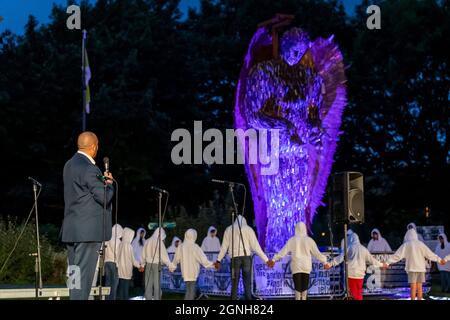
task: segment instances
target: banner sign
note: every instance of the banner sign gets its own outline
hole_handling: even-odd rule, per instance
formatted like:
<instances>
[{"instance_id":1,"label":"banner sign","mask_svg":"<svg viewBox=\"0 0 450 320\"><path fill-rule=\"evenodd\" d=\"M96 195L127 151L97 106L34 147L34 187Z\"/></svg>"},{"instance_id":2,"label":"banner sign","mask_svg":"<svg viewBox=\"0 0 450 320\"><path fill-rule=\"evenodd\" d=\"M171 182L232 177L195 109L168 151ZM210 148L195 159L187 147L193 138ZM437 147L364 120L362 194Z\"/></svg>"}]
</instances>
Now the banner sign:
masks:
<instances>
[{"instance_id":1,"label":"banner sign","mask_svg":"<svg viewBox=\"0 0 450 320\"><path fill-rule=\"evenodd\" d=\"M254 281L253 294L258 297L271 298L294 297L294 287L290 265L290 256L287 256L275 264L274 268L269 269L259 257L255 256L253 261L254 271ZM308 293L310 296L323 297L328 297L332 295L341 295L344 293L341 281L340 268L333 268L329 270L325 270L323 264L313 258L313 264L312 271L310 275L310 283Z\"/></svg>"},{"instance_id":2,"label":"banner sign","mask_svg":"<svg viewBox=\"0 0 450 320\"><path fill-rule=\"evenodd\" d=\"M220 268L217 272L214 268L208 269L201 267L197 281L197 285L201 293L206 295L227 296L231 296L231 260L228 255L222 259ZM176 271L172 273L169 272L168 268L164 267L162 271L162 281L161 286L163 290L170 292L176 292L181 293L185 292L185 286L181 272L180 265L178 265ZM213 262L217 260L218 252L205 252L206 255L209 261ZM242 276L238 286L238 294L244 294ZM174 253L169 253L169 258L173 260Z\"/></svg>"},{"instance_id":3,"label":"banner sign","mask_svg":"<svg viewBox=\"0 0 450 320\"><path fill-rule=\"evenodd\" d=\"M260 298L294 298L294 288L290 266L290 255L284 258L276 263L272 270L257 256L253 256L252 291L253 295ZM409 287L404 261L391 265L386 271L369 265L364 280L363 295L391 295L404 293ZM323 297L342 296L344 292L344 268L343 264L329 270L325 270L323 264L313 258L313 265L308 292L309 297ZM231 292L231 266L230 259L227 255L222 261L220 270L200 268L197 284L201 293L214 296L229 296ZM177 270L171 274L165 266L162 271L162 287L163 291L185 293L185 286L179 265ZM431 289L431 275L428 268L423 289L425 293ZM374 254L375 258L382 262L386 262L391 254ZM208 252L207 256L210 261L215 261L219 252ZM243 285L241 276L238 289L239 295L244 294ZM169 254L169 258L173 259L173 254ZM328 257L331 253L325 253Z\"/></svg>"}]
</instances>

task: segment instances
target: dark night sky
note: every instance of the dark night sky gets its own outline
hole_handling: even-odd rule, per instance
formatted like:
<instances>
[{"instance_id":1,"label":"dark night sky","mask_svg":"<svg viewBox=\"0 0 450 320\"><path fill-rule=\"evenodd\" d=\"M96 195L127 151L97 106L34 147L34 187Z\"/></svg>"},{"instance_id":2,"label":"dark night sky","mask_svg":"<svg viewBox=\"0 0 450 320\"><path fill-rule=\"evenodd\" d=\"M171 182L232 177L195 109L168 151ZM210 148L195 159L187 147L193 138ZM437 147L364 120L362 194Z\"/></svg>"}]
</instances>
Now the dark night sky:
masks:
<instances>
[{"instance_id":1,"label":"dark night sky","mask_svg":"<svg viewBox=\"0 0 450 320\"><path fill-rule=\"evenodd\" d=\"M29 14L34 15L40 23L44 23L48 22L48 17L51 11L52 3L62 4L63 5L67 3L67 0L0 0L0 16L4 18L0 25L0 33L8 29L17 34L23 34L24 26L26 23ZM180 4L180 8L183 13L186 13L189 7L197 7L199 3L199 0L181 0ZM361 0L341 0L344 4L348 13L352 13L355 5L361 2Z\"/></svg>"}]
</instances>

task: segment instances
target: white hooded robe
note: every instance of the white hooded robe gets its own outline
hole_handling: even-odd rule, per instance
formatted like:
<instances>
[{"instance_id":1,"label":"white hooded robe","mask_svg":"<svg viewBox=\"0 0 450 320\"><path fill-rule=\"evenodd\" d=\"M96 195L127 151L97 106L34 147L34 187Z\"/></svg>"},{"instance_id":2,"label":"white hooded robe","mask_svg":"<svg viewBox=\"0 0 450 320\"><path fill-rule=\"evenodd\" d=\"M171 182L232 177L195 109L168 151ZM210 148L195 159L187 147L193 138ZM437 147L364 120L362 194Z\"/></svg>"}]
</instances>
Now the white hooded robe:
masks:
<instances>
[{"instance_id":1,"label":"white hooded robe","mask_svg":"<svg viewBox=\"0 0 450 320\"><path fill-rule=\"evenodd\" d=\"M123 233L123 229L121 225L117 224L115 224L112 228L112 236L110 240L105 243L106 247L105 252L105 262L110 262L117 263L117 259L121 242L121 240Z\"/></svg>"},{"instance_id":2,"label":"white hooded robe","mask_svg":"<svg viewBox=\"0 0 450 320\"><path fill-rule=\"evenodd\" d=\"M138 260L135 259L131 242L132 242L134 234L134 230L129 228L125 228L123 232L122 241L120 246L117 265L118 267L118 274L120 279L125 279L130 280L132 279L133 267L140 268L140 264Z\"/></svg>"},{"instance_id":3,"label":"white hooded robe","mask_svg":"<svg viewBox=\"0 0 450 320\"><path fill-rule=\"evenodd\" d=\"M161 228L157 228L149 239L145 243L141 258L140 264L145 265L146 263L153 264L159 264L159 251L161 251L161 263L169 267L173 265L170 260L165 246L163 241L165 240L166 236L165 230ZM160 240L158 245L159 230L161 230L161 235ZM159 250L159 245L161 246L161 250Z\"/></svg>"},{"instance_id":4,"label":"white hooded robe","mask_svg":"<svg viewBox=\"0 0 450 320\"><path fill-rule=\"evenodd\" d=\"M411 229L407 231L405 237L405 241L401 247L388 259L387 264L393 264L403 259L406 259L405 268L405 272L426 272L426 259L431 261L438 262L442 259L431 251L423 242L418 239L417 233L415 229Z\"/></svg>"},{"instance_id":5,"label":"white hooded robe","mask_svg":"<svg viewBox=\"0 0 450 320\"><path fill-rule=\"evenodd\" d=\"M386 239L382 237L380 231L377 229L373 229L371 233L371 235L376 232L378 235L378 240L371 239L368 244L368 245L367 249L372 253L383 253L392 252L392 250Z\"/></svg>"},{"instance_id":6,"label":"white hooded robe","mask_svg":"<svg viewBox=\"0 0 450 320\"><path fill-rule=\"evenodd\" d=\"M443 249L439 239L439 242L435 249L435 254L444 259L447 255L450 259L450 244L447 239L446 234L442 233L438 235L444 239ZM442 265L438 264L438 267L439 271L443 271L450 272L450 261L446 260L446 264Z\"/></svg>"},{"instance_id":7,"label":"white hooded robe","mask_svg":"<svg viewBox=\"0 0 450 320\"><path fill-rule=\"evenodd\" d=\"M142 253L146 240L145 238L146 234L146 230L143 228L139 228L136 233L136 235L133 241L132 240L132 245L135 259L140 262ZM144 236L142 239L142 243L141 245L140 239L141 239L140 235L142 231L144 232Z\"/></svg>"},{"instance_id":8,"label":"white hooded robe","mask_svg":"<svg viewBox=\"0 0 450 320\"><path fill-rule=\"evenodd\" d=\"M359 236L355 233L352 233L349 238L349 244L347 249L348 263L348 277L354 279L364 279L366 273L367 265L373 265L376 267L381 267L384 265L374 258L371 254L367 248L360 244ZM344 261L344 253L342 253L332 261L332 265L334 266L338 265Z\"/></svg>"},{"instance_id":9,"label":"white hooded robe","mask_svg":"<svg viewBox=\"0 0 450 320\"><path fill-rule=\"evenodd\" d=\"M327 261L327 257L320 252L314 240L307 236L307 231L306 226L303 222L299 222L295 227L295 235L289 239L285 246L273 257L275 262L281 259L290 253L291 255L291 266L292 274L299 273L310 273L312 269L312 255L324 265Z\"/></svg>"},{"instance_id":10,"label":"white hooded robe","mask_svg":"<svg viewBox=\"0 0 450 320\"><path fill-rule=\"evenodd\" d=\"M261 248L258 241L255 233L252 228L248 226L245 218L239 215L233 225L233 226L229 225L225 231L222 244L221 249L217 258L217 261L221 261L227 252L232 257L240 257L251 256L252 252L255 252L265 263L269 260ZM239 229L239 224L241 227L242 238ZM233 243L233 239L234 241L234 246Z\"/></svg>"},{"instance_id":11,"label":"white hooded robe","mask_svg":"<svg viewBox=\"0 0 450 320\"><path fill-rule=\"evenodd\" d=\"M176 251L173 263L174 268L179 262L181 265L181 271L183 278L185 282L192 281L196 281L200 270L200 264L207 268L213 268L214 266L213 262L209 261L204 253L200 247L195 243L197 236L197 232L193 229L188 229L185 234L184 242L179 245Z\"/></svg>"}]
</instances>

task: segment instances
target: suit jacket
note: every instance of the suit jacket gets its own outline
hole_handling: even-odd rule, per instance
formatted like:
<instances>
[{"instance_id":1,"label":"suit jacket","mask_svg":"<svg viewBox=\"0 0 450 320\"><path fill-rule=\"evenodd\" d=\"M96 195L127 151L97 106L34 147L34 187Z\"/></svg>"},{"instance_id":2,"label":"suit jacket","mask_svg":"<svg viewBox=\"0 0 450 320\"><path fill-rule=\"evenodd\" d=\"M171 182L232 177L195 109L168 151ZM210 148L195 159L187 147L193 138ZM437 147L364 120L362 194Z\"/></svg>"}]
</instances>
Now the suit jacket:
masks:
<instances>
[{"instance_id":1,"label":"suit jacket","mask_svg":"<svg viewBox=\"0 0 450 320\"><path fill-rule=\"evenodd\" d=\"M114 189L111 184L107 184L106 193L107 210L105 222L105 239L102 238L103 232L103 207L105 194L103 181L97 176L102 174L99 168L95 165L85 156L77 152L70 160L66 162L63 173L64 187L64 200L65 204L64 217L61 233L61 240L65 243L88 242L98 242L110 240L112 235L111 201L114 193Z\"/></svg>"}]
</instances>

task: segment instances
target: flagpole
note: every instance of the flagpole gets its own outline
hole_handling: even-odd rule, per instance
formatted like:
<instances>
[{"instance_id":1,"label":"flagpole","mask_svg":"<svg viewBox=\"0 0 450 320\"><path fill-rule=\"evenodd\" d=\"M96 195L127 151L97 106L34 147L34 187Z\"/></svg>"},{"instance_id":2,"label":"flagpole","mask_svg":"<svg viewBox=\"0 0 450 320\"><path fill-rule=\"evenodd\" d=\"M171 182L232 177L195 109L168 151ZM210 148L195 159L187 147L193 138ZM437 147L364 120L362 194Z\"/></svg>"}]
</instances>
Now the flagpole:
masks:
<instances>
[{"instance_id":1,"label":"flagpole","mask_svg":"<svg viewBox=\"0 0 450 320\"><path fill-rule=\"evenodd\" d=\"M86 131L86 109L85 111L86 105L86 78L85 71L86 67L85 48L85 44L87 35L87 31L83 29L82 34L82 132Z\"/></svg>"}]
</instances>

